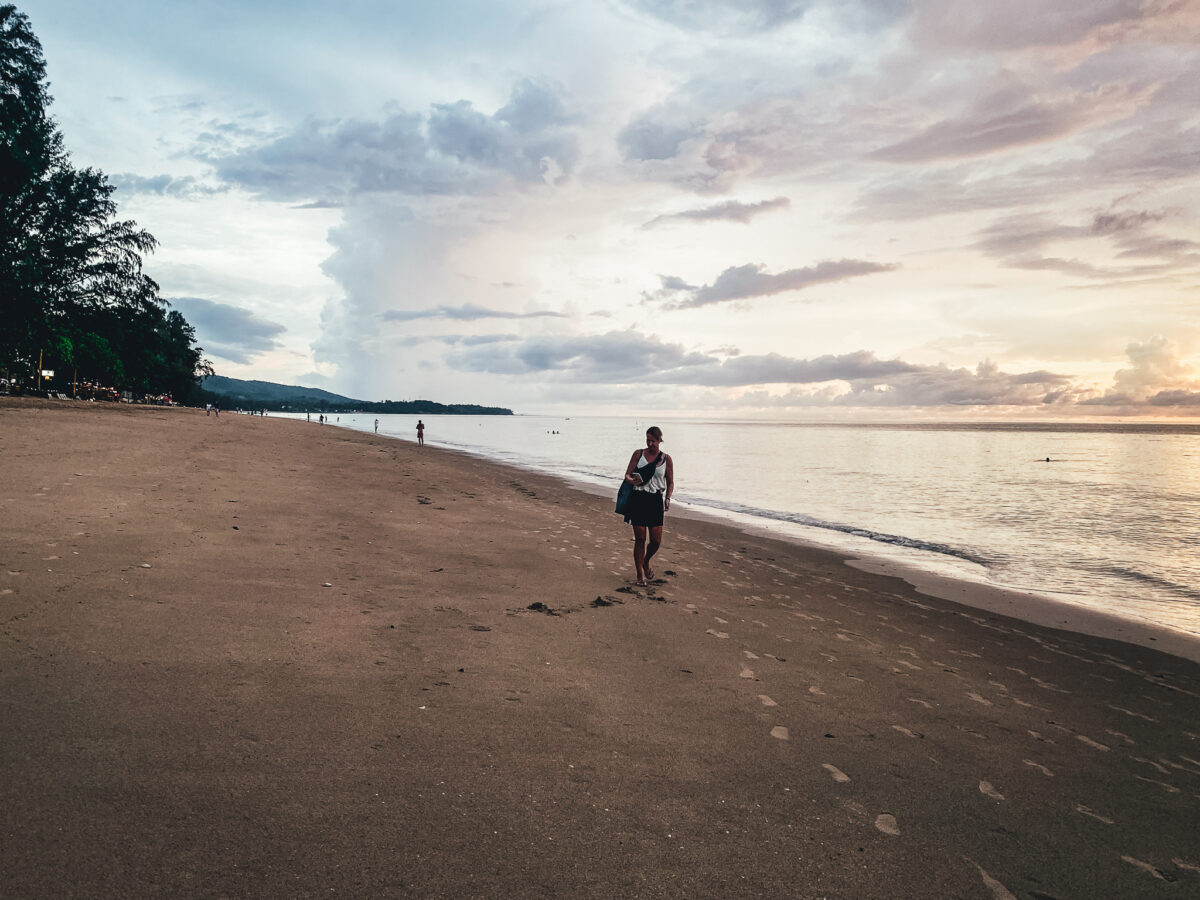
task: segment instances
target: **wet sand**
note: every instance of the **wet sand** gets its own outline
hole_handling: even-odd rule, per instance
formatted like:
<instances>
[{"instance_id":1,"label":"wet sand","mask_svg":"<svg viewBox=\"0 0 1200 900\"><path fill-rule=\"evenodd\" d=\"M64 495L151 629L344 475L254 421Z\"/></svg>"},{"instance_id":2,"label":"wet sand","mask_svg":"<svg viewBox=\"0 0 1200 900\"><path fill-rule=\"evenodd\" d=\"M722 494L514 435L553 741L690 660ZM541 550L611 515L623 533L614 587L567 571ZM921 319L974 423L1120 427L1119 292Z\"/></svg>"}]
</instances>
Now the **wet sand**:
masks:
<instances>
[{"instance_id":1,"label":"wet sand","mask_svg":"<svg viewBox=\"0 0 1200 900\"><path fill-rule=\"evenodd\" d=\"M1200 894L1200 664L1144 646L1047 627L920 593L901 580L852 568L835 555L672 514L652 587L633 589L630 534L606 500L543 477L439 449L302 422L181 410L4 400L0 417L0 897L30 897L1179 897Z\"/></svg>"}]
</instances>

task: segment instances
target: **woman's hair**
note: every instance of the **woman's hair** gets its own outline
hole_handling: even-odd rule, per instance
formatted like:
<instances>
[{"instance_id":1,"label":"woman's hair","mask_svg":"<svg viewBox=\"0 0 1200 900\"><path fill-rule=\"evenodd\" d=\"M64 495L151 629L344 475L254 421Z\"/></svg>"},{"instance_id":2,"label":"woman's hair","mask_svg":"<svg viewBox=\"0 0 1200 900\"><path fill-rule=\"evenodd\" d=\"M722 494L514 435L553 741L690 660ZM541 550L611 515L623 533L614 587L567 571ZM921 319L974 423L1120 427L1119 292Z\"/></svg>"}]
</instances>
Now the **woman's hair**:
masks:
<instances>
[{"instance_id":1,"label":"woman's hair","mask_svg":"<svg viewBox=\"0 0 1200 900\"><path fill-rule=\"evenodd\" d=\"M647 429L646 434L652 436L661 442L663 439L663 434L661 429L656 426L652 426Z\"/></svg>"}]
</instances>

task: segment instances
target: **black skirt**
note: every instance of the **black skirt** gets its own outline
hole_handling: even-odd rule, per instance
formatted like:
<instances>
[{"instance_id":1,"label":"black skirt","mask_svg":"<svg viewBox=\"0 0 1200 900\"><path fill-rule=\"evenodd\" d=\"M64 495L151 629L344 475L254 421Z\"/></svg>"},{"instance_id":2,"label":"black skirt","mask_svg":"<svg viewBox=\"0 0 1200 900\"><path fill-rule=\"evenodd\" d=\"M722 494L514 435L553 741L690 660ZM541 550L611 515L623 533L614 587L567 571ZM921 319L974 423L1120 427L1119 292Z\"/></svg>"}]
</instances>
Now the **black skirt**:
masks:
<instances>
[{"instance_id":1,"label":"black skirt","mask_svg":"<svg viewBox=\"0 0 1200 900\"><path fill-rule=\"evenodd\" d=\"M624 521L635 526L655 527L662 526L664 521L663 496L662 492L654 492L634 490L626 510Z\"/></svg>"}]
</instances>

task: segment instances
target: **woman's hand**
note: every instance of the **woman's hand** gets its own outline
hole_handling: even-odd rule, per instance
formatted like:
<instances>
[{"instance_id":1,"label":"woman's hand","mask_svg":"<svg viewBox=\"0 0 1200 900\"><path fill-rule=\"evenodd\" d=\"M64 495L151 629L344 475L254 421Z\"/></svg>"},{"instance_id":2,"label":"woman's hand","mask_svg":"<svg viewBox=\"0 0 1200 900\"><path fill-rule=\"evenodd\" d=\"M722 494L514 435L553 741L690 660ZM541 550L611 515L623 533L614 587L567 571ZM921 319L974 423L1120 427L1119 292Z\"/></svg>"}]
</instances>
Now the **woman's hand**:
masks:
<instances>
[{"instance_id":1,"label":"woman's hand","mask_svg":"<svg viewBox=\"0 0 1200 900\"><path fill-rule=\"evenodd\" d=\"M636 472L631 472L627 477L631 484L638 486L642 484L642 480L640 475Z\"/></svg>"},{"instance_id":2,"label":"woman's hand","mask_svg":"<svg viewBox=\"0 0 1200 900\"><path fill-rule=\"evenodd\" d=\"M664 497L664 511L669 511L671 503L670 497Z\"/></svg>"}]
</instances>

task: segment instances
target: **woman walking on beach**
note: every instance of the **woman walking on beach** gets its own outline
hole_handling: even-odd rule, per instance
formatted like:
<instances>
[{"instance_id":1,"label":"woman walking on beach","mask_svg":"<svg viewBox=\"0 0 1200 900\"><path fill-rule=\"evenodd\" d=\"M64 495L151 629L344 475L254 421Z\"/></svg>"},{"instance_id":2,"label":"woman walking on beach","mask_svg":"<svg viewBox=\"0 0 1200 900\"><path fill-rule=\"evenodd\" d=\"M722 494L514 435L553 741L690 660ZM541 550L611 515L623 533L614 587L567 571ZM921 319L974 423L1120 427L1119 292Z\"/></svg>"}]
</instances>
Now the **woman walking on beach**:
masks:
<instances>
[{"instance_id":1,"label":"woman walking on beach","mask_svg":"<svg viewBox=\"0 0 1200 900\"><path fill-rule=\"evenodd\" d=\"M633 451L624 478L634 487L625 514L625 521L632 525L635 539L634 556L638 586L645 586L654 575L649 563L661 546L664 512L669 509L674 486L673 463L671 457L660 450L663 436L660 428L653 426L646 431L646 448Z\"/></svg>"}]
</instances>

